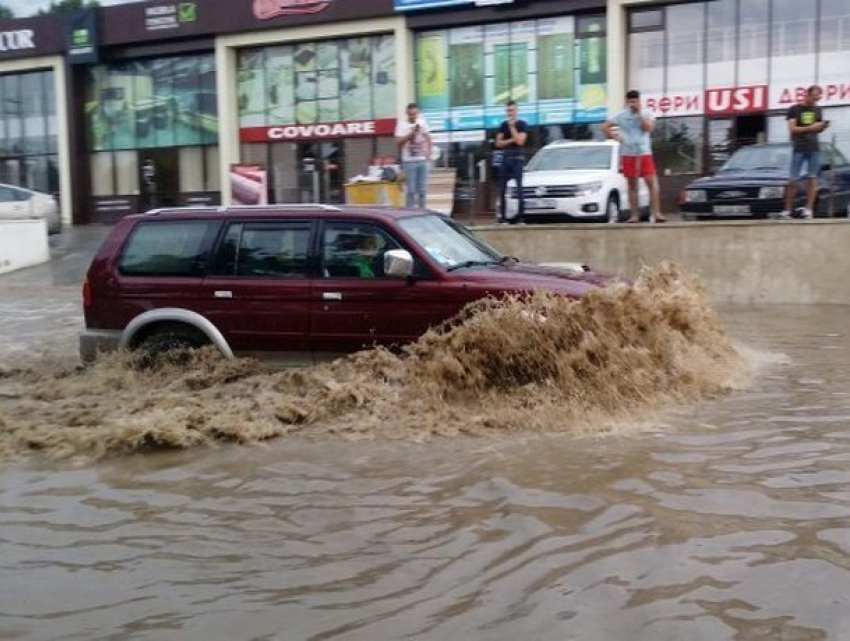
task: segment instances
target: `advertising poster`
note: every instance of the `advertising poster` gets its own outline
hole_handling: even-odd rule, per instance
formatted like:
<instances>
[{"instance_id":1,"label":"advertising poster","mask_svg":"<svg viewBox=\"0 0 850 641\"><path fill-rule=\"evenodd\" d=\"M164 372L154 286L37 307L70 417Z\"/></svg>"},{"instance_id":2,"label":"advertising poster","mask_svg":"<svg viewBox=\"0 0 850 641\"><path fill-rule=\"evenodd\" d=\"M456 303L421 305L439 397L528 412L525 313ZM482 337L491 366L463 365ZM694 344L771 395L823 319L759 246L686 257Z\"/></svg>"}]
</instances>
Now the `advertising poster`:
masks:
<instances>
[{"instance_id":1,"label":"advertising poster","mask_svg":"<svg viewBox=\"0 0 850 641\"><path fill-rule=\"evenodd\" d=\"M606 38L602 36L592 36L579 39L579 58L580 62L578 74L578 101L575 113L575 122L598 122L605 119L607 112L607 86L606 82L607 72L606 50L607 46Z\"/></svg>"},{"instance_id":2,"label":"advertising poster","mask_svg":"<svg viewBox=\"0 0 850 641\"><path fill-rule=\"evenodd\" d=\"M362 121L396 116L396 83L394 39L391 35L316 42L308 42L240 51L238 63L238 97L240 125L241 129L276 125L331 123L347 121Z\"/></svg>"},{"instance_id":3,"label":"advertising poster","mask_svg":"<svg viewBox=\"0 0 850 641\"><path fill-rule=\"evenodd\" d=\"M89 123L89 146L94 151L214 144L218 139L218 122L215 77L212 55L175 58L159 58L120 64L94 66L89 69L88 93L85 107Z\"/></svg>"},{"instance_id":4,"label":"advertising poster","mask_svg":"<svg viewBox=\"0 0 850 641\"><path fill-rule=\"evenodd\" d=\"M559 17L539 20L538 25L537 54L538 86L538 124L560 124L573 122L575 118L576 96L576 53L575 22L573 17Z\"/></svg>"},{"instance_id":5,"label":"advertising poster","mask_svg":"<svg viewBox=\"0 0 850 641\"><path fill-rule=\"evenodd\" d=\"M267 171L263 166L255 164L232 164L230 175L232 201L234 205L268 205L267 194Z\"/></svg>"},{"instance_id":6,"label":"advertising poster","mask_svg":"<svg viewBox=\"0 0 850 641\"><path fill-rule=\"evenodd\" d=\"M450 103L448 80L447 39L445 32L441 31L421 34L417 39L416 46L416 72L417 100L421 110L421 114L425 118L432 130L444 130L449 126L448 119L448 111Z\"/></svg>"}]
</instances>

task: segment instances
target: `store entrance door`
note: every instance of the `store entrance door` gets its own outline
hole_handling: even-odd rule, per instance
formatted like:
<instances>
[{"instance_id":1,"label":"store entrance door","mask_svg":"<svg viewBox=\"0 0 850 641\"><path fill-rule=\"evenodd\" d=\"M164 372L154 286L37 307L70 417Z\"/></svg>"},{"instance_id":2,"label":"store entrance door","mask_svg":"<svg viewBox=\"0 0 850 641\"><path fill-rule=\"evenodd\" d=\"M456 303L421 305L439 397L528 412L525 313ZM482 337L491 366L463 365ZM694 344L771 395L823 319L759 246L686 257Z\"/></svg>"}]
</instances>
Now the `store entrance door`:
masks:
<instances>
[{"instance_id":1,"label":"store entrance door","mask_svg":"<svg viewBox=\"0 0 850 641\"><path fill-rule=\"evenodd\" d=\"M139 190L142 210L177 206L179 202L180 191L179 158L177 148L144 149L138 152L139 182Z\"/></svg>"},{"instance_id":2,"label":"store entrance door","mask_svg":"<svg viewBox=\"0 0 850 641\"><path fill-rule=\"evenodd\" d=\"M342 176L344 175L343 158L340 142L323 142L321 143L299 143L297 152L300 166L299 189L301 202L314 203L337 204L343 202Z\"/></svg>"}]
</instances>

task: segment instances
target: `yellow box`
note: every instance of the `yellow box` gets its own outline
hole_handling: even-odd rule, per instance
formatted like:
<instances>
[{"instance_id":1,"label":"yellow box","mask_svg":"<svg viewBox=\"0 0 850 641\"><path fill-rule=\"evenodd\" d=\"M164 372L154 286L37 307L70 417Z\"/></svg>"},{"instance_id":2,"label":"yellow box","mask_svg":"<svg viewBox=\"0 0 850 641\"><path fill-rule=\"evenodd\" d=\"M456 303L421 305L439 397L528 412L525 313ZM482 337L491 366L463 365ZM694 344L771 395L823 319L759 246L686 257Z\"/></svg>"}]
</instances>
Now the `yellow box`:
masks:
<instances>
[{"instance_id":1,"label":"yellow box","mask_svg":"<svg viewBox=\"0 0 850 641\"><path fill-rule=\"evenodd\" d=\"M400 207L404 204L404 183L400 181L380 181L378 182L370 182L348 183L344 185L345 191L346 203L350 204L373 205L384 205Z\"/></svg>"}]
</instances>

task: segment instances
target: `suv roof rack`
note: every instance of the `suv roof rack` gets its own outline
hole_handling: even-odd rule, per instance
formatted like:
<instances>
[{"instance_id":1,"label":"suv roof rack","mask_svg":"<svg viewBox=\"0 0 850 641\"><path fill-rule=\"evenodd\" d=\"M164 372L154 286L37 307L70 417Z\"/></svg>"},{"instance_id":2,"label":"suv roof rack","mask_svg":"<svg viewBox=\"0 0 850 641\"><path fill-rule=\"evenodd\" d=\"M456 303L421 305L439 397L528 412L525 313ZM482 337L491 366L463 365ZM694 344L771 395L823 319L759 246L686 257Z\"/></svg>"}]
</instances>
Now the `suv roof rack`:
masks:
<instances>
[{"instance_id":1,"label":"suv roof rack","mask_svg":"<svg viewBox=\"0 0 850 641\"><path fill-rule=\"evenodd\" d=\"M220 206L218 211L239 210L243 209L250 210L277 209L281 208L292 209L301 209L310 210L319 209L327 211L343 211L338 206L321 203L275 203L264 205L240 205Z\"/></svg>"}]
</instances>

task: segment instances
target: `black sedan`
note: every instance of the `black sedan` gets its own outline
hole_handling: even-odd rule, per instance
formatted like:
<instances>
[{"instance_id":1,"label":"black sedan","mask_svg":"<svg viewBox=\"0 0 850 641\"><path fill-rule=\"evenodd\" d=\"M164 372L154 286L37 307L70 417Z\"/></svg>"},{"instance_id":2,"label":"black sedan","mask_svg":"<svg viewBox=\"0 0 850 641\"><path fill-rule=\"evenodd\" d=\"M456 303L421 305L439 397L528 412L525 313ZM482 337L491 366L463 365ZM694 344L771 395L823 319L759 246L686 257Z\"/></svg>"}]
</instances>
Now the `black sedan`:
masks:
<instances>
[{"instance_id":1,"label":"black sedan","mask_svg":"<svg viewBox=\"0 0 850 641\"><path fill-rule=\"evenodd\" d=\"M766 143L742 147L735 152L715 175L697 179L685 187L680 198L680 209L684 219L763 218L778 214L784 209L784 189L789 179L792 149L790 143ZM821 143L822 170L818 186L818 197L815 209L815 217L828 217L847 216L850 209L850 162L834 145ZM795 211L804 205L806 181L802 178L798 183Z\"/></svg>"}]
</instances>

